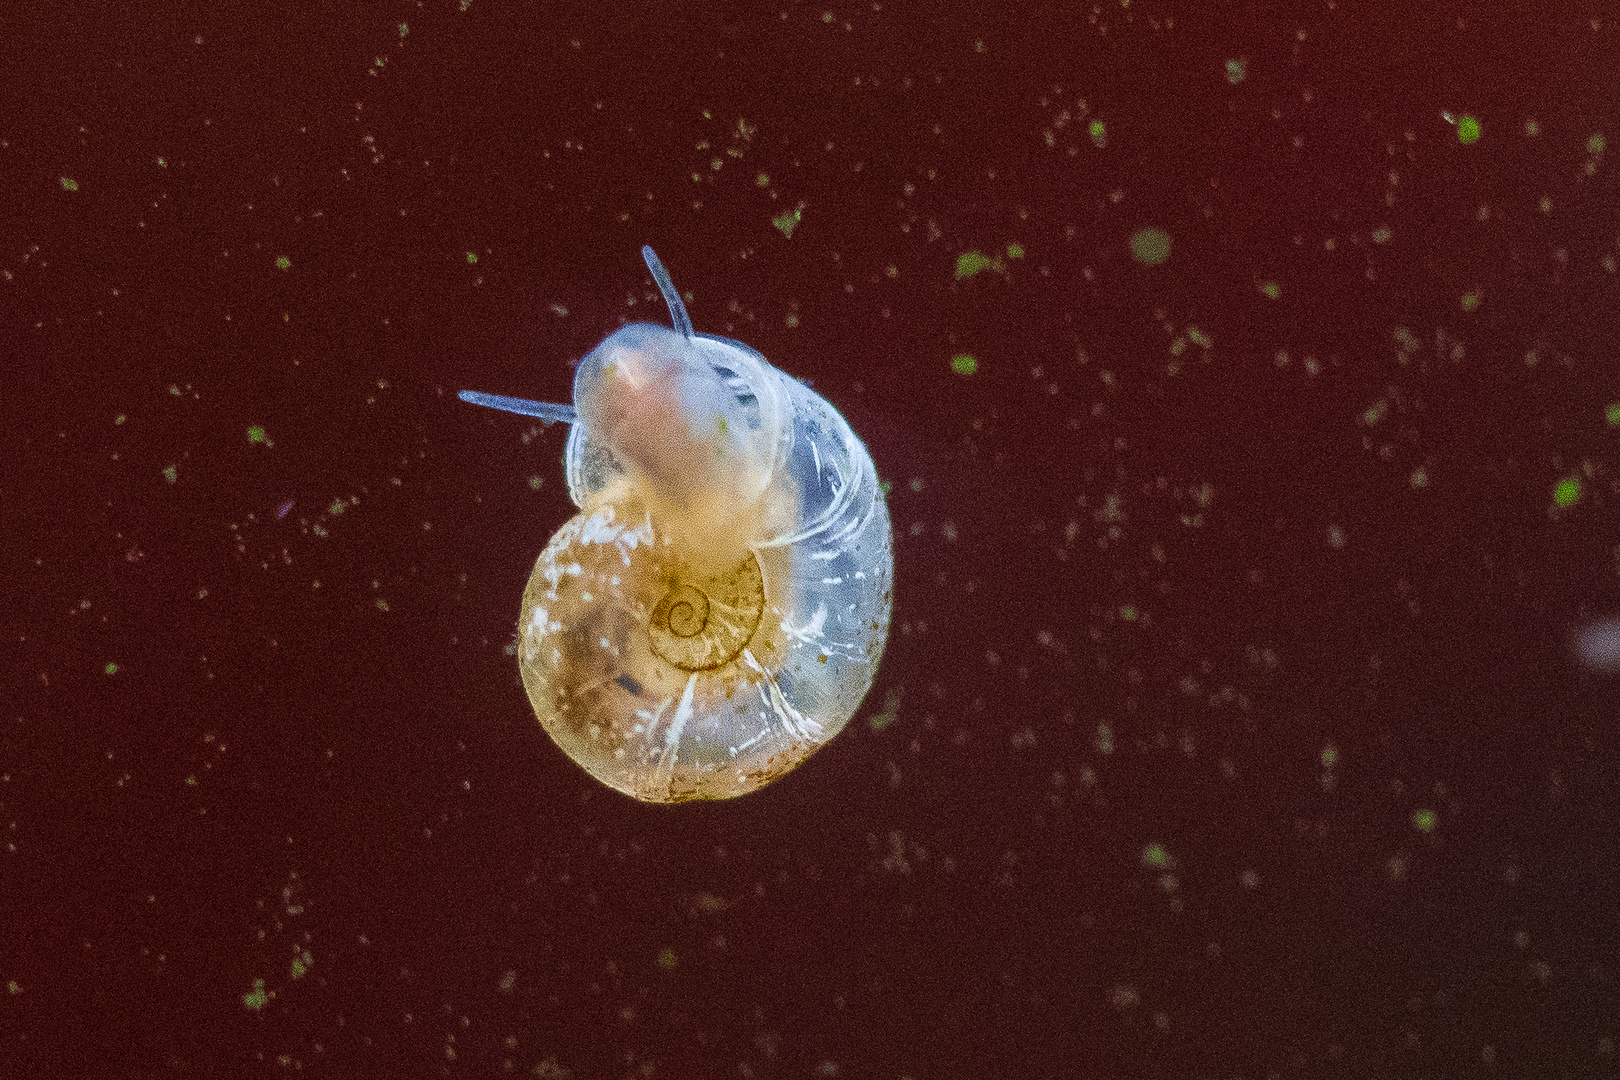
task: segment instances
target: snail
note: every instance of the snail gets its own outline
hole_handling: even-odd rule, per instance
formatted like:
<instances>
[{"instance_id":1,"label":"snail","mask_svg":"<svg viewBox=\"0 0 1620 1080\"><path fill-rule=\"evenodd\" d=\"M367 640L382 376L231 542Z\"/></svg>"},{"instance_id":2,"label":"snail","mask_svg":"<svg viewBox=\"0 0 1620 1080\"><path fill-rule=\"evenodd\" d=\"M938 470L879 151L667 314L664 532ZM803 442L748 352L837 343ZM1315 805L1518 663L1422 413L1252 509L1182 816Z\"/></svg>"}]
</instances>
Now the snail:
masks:
<instances>
[{"instance_id":1,"label":"snail","mask_svg":"<svg viewBox=\"0 0 1620 1080\"><path fill-rule=\"evenodd\" d=\"M599 343L576 368L572 406L463 391L463 401L571 425L564 461L570 496L579 509L542 551L523 594L517 640L521 679L542 727L567 755L607 786L650 803L730 798L758 789L794 768L842 730L871 685L887 636L892 603L893 558L890 520L871 455L829 402L740 342L696 332L670 277L649 246L643 257L668 308L673 329L646 323L626 324Z\"/></svg>"}]
</instances>

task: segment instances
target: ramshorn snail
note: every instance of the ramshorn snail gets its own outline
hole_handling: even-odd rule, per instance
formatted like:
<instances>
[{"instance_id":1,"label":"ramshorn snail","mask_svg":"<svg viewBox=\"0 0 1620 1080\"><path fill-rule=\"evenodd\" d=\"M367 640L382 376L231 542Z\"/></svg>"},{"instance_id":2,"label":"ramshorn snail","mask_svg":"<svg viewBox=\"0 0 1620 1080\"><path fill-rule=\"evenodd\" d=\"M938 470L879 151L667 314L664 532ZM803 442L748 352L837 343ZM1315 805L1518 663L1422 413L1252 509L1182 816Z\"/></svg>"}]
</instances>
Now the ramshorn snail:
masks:
<instances>
[{"instance_id":1,"label":"ramshorn snail","mask_svg":"<svg viewBox=\"0 0 1620 1080\"><path fill-rule=\"evenodd\" d=\"M565 463L570 495L581 511L558 531L540 556L523 595L518 638L521 677L541 725L566 753L603 783L642 800L661 802L728 798L751 791L788 772L842 729L869 689L886 640L892 600L891 525L871 456L831 404L739 342L695 332L668 275L649 247L644 257L669 309L674 329L634 322L608 336L582 360L575 375L572 406L462 391L464 401L571 425Z\"/></svg>"}]
</instances>

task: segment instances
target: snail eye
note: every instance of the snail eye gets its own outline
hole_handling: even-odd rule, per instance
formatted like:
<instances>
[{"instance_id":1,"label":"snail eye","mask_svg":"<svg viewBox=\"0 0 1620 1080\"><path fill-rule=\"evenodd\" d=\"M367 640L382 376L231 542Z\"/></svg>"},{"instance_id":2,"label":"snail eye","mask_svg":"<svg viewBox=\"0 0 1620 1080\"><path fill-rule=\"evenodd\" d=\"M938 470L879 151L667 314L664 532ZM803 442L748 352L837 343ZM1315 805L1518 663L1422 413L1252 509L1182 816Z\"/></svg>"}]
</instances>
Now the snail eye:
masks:
<instances>
[{"instance_id":1,"label":"snail eye","mask_svg":"<svg viewBox=\"0 0 1620 1080\"><path fill-rule=\"evenodd\" d=\"M673 328L631 323L604 339L578 366L572 406L470 392L462 400L571 426L565 461L570 493L580 512L557 531L537 561L521 601L518 655L524 687L543 728L572 759L606 785L648 802L727 798L753 791L795 767L842 730L870 687L886 640L892 601L891 524L870 454L829 402L740 342L696 333L669 276L649 247L642 254L669 310Z\"/></svg>"}]
</instances>

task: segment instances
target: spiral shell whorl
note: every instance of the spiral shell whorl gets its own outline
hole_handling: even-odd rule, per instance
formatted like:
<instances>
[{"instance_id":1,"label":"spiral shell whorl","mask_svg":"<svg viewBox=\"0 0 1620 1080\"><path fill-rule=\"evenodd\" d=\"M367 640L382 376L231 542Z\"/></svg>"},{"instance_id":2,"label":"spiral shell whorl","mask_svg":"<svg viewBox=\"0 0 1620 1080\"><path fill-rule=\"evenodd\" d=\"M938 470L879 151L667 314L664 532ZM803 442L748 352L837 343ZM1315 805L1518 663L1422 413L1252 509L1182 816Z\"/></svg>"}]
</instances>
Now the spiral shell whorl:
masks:
<instances>
[{"instance_id":1,"label":"spiral shell whorl","mask_svg":"<svg viewBox=\"0 0 1620 1080\"><path fill-rule=\"evenodd\" d=\"M619 506L609 505L576 516L559 531L540 557L525 593L520 620L519 664L526 690L546 729L568 754L609 786L649 801L722 798L752 790L795 765L824 740L823 727L784 699L776 668L792 649L780 626L770 624L765 581L771 571L781 575L787 552L764 552L762 561L751 554L726 587L689 574L676 550L663 543L651 518L621 522ZM703 595L708 611L701 626L691 613L671 618L671 608L690 603L690 593Z\"/></svg>"}]
</instances>

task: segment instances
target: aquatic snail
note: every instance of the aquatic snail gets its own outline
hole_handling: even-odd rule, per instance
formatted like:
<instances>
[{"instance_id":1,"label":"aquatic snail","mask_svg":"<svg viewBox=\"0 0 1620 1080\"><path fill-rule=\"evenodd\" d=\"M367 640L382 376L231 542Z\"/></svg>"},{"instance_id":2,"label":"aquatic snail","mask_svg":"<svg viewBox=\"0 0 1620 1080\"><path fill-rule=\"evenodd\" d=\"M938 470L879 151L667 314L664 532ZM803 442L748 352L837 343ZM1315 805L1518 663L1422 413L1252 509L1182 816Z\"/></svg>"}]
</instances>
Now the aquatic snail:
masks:
<instances>
[{"instance_id":1,"label":"aquatic snail","mask_svg":"<svg viewBox=\"0 0 1620 1080\"><path fill-rule=\"evenodd\" d=\"M890 520L871 457L840 414L827 401L740 342L695 332L667 272L648 246L641 252L669 310L673 328L633 322L610 334L581 361L575 374L572 406L463 391L461 400L571 426L564 461L570 496L579 509L541 552L524 592L517 634L522 682L543 728L572 759L606 785L642 800L658 802L729 798L755 790L794 768L843 729L870 687L886 640L892 603L893 560Z\"/></svg>"}]
</instances>

